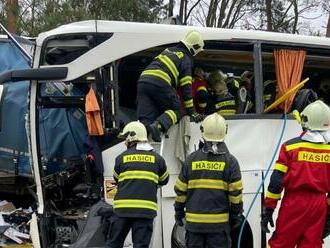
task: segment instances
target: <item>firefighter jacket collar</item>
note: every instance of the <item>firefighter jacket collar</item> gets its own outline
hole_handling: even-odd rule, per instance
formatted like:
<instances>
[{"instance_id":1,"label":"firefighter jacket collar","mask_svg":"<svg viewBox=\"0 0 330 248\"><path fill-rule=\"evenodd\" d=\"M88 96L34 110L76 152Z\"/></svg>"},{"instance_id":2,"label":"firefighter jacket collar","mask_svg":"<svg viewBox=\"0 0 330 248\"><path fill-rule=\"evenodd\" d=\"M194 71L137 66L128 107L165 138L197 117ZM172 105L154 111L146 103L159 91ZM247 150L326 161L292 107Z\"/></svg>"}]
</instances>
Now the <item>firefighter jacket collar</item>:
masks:
<instances>
[{"instance_id":1,"label":"firefighter jacket collar","mask_svg":"<svg viewBox=\"0 0 330 248\"><path fill-rule=\"evenodd\" d=\"M137 142L136 149L136 150L147 151L152 151L154 149L153 146L152 147L149 143L145 142L139 142L138 144Z\"/></svg>"},{"instance_id":2,"label":"firefighter jacket collar","mask_svg":"<svg viewBox=\"0 0 330 248\"><path fill-rule=\"evenodd\" d=\"M307 141L315 143L330 143L330 131L320 132L316 132L306 131L306 132L302 134L301 139Z\"/></svg>"},{"instance_id":3,"label":"firefighter jacket collar","mask_svg":"<svg viewBox=\"0 0 330 248\"><path fill-rule=\"evenodd\" d=\"M202 150L205 153L220 154L224 154L228 153L228 149L224 142L205 142L203 147Z\"/></svg>"}]
</instances>

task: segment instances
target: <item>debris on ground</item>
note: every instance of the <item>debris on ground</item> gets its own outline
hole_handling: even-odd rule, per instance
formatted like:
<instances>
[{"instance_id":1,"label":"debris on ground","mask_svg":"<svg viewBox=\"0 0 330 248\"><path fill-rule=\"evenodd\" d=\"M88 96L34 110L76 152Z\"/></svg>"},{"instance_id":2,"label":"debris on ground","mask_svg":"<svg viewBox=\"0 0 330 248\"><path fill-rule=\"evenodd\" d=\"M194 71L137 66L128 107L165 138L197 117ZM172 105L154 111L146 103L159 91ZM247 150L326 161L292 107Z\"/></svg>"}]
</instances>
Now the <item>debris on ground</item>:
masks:
<instances>
[{"instance_id":1,"label":"debris on ground","mask_svg":"<svg viewBox=\"0 0 330 248\"><path fill-rule=\"evenodd\" d=\"M33 247L30 238L29 229L30 231L30 223L31 217L33 212L31 208L25 209L20 208L16 208L13 203L5 200L0 201L0 247L11 247L9 248L18 247Z\"/></svg>"}]
</instances>

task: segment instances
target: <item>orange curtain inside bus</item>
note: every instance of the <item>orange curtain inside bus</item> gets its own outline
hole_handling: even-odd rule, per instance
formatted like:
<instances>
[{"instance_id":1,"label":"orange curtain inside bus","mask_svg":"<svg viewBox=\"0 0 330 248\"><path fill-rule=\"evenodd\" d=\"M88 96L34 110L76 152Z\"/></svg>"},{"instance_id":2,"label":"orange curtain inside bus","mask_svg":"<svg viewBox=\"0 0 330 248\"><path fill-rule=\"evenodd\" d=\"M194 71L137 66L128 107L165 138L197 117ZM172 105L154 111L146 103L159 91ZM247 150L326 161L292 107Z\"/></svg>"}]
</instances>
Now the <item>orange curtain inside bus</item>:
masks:
<instances>
[{"instance_id":1,"label":"orange curtain inside bus","mask_svg":"<svg viewBox=\"0 0 330 248\"><path fill-rule=\"evenodd\" d=\"M102 126L102 122L101 118L100 109L96 96L92 87L86 96L85 104L86 118L89 135L95 135L93 136L99 135L103 135L104 131Z\"/></svg>"},{"instance_id":2,"label":"orange curtain inside bus","mask_svg":"<svg viewBox=\"0 0 330 248\"><path fill-rule=\"evenodd\" d=\"M301 81L301 77L303 69L306 53L305 51L285 50L274 50L275 65L276 75L278 86L277 99L290 89L297 85ZM278 107L286 112L290 110L293 100L296 94L294 93L282 104Z\"/></svg>"}]
</instances>

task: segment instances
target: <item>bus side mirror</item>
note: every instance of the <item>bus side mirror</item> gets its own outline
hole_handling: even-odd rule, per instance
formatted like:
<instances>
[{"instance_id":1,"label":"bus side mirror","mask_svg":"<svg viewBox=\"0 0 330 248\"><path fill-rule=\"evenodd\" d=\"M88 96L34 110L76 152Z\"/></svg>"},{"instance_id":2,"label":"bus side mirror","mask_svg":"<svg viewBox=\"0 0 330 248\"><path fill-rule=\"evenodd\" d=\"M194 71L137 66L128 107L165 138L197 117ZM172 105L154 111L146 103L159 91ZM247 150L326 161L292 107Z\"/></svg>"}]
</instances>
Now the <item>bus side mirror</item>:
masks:
<instances>
[{"instance_id":1,"label":"bus side mirror","mask_svg":"<svg viewBox=\"0 0 330 248\"><path fill-rule=\"evenodd\" d=\"M45 80L43 81L52 80L56 80L65 79L67 76L68 72L68 68L66 67L47 67L45 68L34 68L30 69L14 70L6 72L0 74L0 85L9 81L13 82L29 80Z\"/></svg>"}]
</instances>

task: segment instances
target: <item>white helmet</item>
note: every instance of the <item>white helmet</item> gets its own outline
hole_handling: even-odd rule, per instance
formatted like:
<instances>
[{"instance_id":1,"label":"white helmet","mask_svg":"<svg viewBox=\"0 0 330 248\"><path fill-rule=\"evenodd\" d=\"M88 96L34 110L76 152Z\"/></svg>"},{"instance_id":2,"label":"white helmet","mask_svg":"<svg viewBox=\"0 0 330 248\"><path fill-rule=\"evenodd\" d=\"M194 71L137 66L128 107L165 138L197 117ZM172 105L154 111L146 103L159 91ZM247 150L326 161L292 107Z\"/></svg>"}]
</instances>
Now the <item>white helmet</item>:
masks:
<instances>
[{"instance_id":1,"label":"white helmet","mask_svg":"<svg viewBox=\"0 0 330 248\"><path fill-rule=\"evenodd\" d=\"M201 35L198 31L189 31L186 35L181 41L186 47L193 56L197 55L198 53L202 51L204 46L204 42Z\"/></svg>"},{"instance_id":2,"label":"white helmet","mask_svg":"<svg viewBox=\"0 0 330 248\"><path fill-rule=\"evenodd\" d=\"M125 137L127 142L139 141L141 142L148 141L146 128L145 127L141 122L137 121L134 121L127 124L126 125L123 130L119 135L121 137Z\"/></svg>"},{"instance_id":3,"label":"white helmet","mask_svg":"<svg viewBox=\"0 0 330 248\"><path fill-rule=\"evenodd\" d=\"M203 121L201 125L201 128L202 136L205 141L216 142L223 142L227 131L227 126L223 117L217 113L213 113L215 114L208 115Z\"/></svg>"},{"instance_id":4,"label":"white helmet","mask_svg":"<svg viewBox=\"0 0 330 248\"><path fill-rule=\"evenodd\" d=\"M329 129L330 127L330 108L325 103L320 100L318 100L306 106L305 108L301 113L301 123L302 127L307 129L311 131L325 131Z\"/></svg>"}]
</instances>

